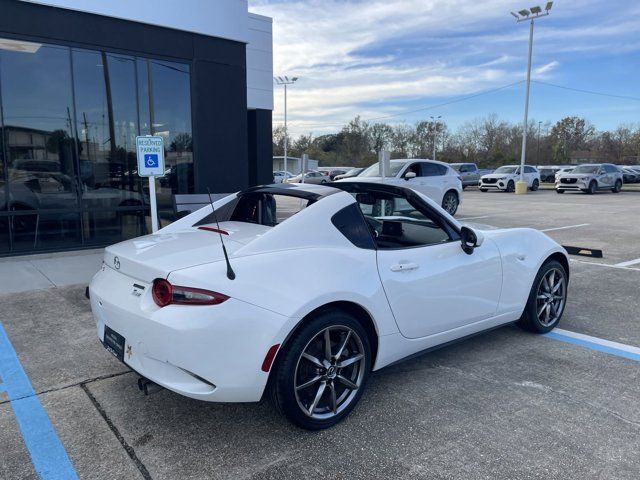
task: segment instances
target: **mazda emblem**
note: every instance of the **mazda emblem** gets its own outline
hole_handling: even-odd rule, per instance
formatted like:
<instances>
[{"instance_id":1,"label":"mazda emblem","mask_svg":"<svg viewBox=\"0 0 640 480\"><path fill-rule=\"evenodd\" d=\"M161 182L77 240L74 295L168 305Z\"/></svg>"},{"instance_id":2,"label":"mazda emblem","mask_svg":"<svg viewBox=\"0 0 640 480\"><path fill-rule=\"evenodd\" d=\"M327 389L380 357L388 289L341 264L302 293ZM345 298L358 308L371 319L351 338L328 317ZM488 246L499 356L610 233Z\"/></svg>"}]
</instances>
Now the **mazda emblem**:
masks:
<instances>
[{"instance_id":1,"label":"mazda emblem","mask_svg":"<svg viewBox=\"0 0 640 480\"><path fill-rule=\"evenodd\" d=\"M120 269L120 261L118 257L116 256L115 256L113 261L114 267L117 271L118 270Z\"/></svg>"}]
</instances>

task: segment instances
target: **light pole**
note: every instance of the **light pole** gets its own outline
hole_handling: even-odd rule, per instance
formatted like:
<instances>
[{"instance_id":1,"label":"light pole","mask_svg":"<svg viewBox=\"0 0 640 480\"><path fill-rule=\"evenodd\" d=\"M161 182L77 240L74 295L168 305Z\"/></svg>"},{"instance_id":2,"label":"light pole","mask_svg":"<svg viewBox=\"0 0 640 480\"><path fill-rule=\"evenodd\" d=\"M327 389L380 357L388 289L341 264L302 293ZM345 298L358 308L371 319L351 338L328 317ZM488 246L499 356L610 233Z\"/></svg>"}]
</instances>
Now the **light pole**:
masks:
<instances>
[{"instance_id":1,"label":"light pole","mask_svg":"<svg viewBox=\"0 0 640 480\"><path fill-rule=\"evenodd\" d=\"M517 13L511 11L511 15L516 18L517 23L528 21L530 22L529 37L528 60L525 101L522 147L521 154L520 179L516 184L516 194L525 194L527 191L527 185L524 179L524 168L526 156L526 148L528 124L528 112L531 74L532 54L533 40L534 20L541 17L548 16L554 2L551 1L546 4L544 14L542 8L538 6L531 7L530 10L525 9L521 10Z\"/></svg>"},{"instance_id":2,"label":"light pole","mask_svg":"<svg viewBox=\"0 0 640 480\"><path fill-rule=\"evenodd\" d=\"M436 146L437 126L437 122L441 117L441 115L437 116L438 117L430 116L430 117L432 121L433 129L433 155L432 160L436 160Z\"/></svg>"},{"instance_id":3,"label":"light pole","mask_svg":"<svg viewBox=\"0 0 640 480\"><path fill-rule=\"evenodd\" d=\"M286 180L287 173L288 141L287 118L287 86L291 85L297 81L299 77L294 77L290 78L287 76L278 76L273 78L277 85L284 85L284 166L285 178Z\"/></svg>"},{"instance_id":4,"label":"light pole","mask_svg":"<svg viewBox=\"0 0 640 480\"><path fill-rule=\"evenodd\" d=\"M536 162L539 166L540 162L540 134L542 121L539 121L538 124L537 146L537 153Z\"/></svg>"}]
</instances>

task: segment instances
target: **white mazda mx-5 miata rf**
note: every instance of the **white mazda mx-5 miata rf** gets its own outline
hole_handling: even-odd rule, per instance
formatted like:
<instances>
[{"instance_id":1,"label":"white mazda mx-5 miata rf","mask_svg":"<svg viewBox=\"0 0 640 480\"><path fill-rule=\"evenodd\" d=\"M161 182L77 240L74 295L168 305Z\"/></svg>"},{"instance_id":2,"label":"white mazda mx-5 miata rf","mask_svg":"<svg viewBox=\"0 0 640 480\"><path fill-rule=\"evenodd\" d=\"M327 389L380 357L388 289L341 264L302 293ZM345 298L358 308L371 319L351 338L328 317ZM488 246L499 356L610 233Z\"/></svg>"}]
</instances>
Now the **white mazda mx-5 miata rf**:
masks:
<instances>
[{"instance_id":1,"label":"white mazda mx-5 miata rf","mask_svg":"<svg viewBox=\"0 0 640 480\"><path fill-rule=\"evenodd\" d=\"M327 185L283 184L255 187L227 197L197 211L152 234L107 247L102 267L90 284L90 300L100 339L108 350L141 376L179 394L206 401L229 402L259 401L267 391L279 409L294 423L309 429L327 428L344 418L358 402L370 373L416 353L514 321L533 332L548 332L558 324L566 303L569 273L567 252L543 233L527 228L479 230L464 226L427 197L410 189L382 184L353 182Z\"/></svg>"}]
</instances>

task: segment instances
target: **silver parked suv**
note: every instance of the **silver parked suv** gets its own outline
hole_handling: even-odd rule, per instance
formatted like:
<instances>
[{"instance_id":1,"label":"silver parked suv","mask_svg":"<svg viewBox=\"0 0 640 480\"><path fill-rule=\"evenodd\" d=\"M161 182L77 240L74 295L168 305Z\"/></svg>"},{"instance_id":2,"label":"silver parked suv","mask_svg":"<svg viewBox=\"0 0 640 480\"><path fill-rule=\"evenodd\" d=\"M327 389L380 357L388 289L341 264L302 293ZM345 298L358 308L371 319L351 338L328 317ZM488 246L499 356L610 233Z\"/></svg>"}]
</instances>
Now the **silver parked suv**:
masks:
<instances>
[{"instance_id":1,"label":"silver parked suv","mask_svg":"<svg viewBox=\"0 0 640 480\"><path fill-rule=\"evenodd\" d=\"M621 190L623 183L623 175L620 169L612 164L584 164L576 167L569 173L562 173L557 176L555 186L557 193L564 193L564 191L581 191L589 194L593 194L598 190L610 190L616 194Z\"/></svg>"}]
</instances>

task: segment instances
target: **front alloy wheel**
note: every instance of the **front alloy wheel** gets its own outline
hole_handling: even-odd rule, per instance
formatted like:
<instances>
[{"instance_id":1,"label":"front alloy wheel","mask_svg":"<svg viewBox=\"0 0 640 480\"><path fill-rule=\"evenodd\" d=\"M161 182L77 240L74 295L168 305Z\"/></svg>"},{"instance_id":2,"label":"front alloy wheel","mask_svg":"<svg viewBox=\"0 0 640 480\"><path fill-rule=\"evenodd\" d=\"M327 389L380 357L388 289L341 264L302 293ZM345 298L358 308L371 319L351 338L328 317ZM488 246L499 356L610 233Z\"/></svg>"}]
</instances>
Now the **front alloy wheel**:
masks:
<instances>
[{"instance_id":1,"label":"front alloy wheel","mask_svg":"<svg viewBox=\"0 0 640 480\"><path fill-rule=\"evenodd\" d=\"M443 209L448 213L453 216L456 212L459 204L458 197L456 193L452 191L448 191L443 198L442 205Z\"/></svg>"},{"instance_id":2,"label":"front alloy wheel","mask_svg":"<svg viewBox=\"0 0 640 480\"><path fill-rule=\"evenodd\" d=\"M531 290L528 301L522 316L517 323L522 328L538 333L546 333L552 330L559 322L566 304L568 279L565 269L559 262L552 260L543 265L537 275Z\"/></svg>"},{"instance_id":3,"label":"front alloy wheel","mask_svg":"<svg viewBox=\"0 0 640 480\"><path fill-rule=\"evenodd\" d=\"M278 357L271 381L272 397L277 408L294 423L303 428L314 430L328 428L343 419L355 406L362 394L371 366L371 350L368 336L358 319L338 309L320 313L305 322L287 343Z\"/></svg>"}]
</instances>

